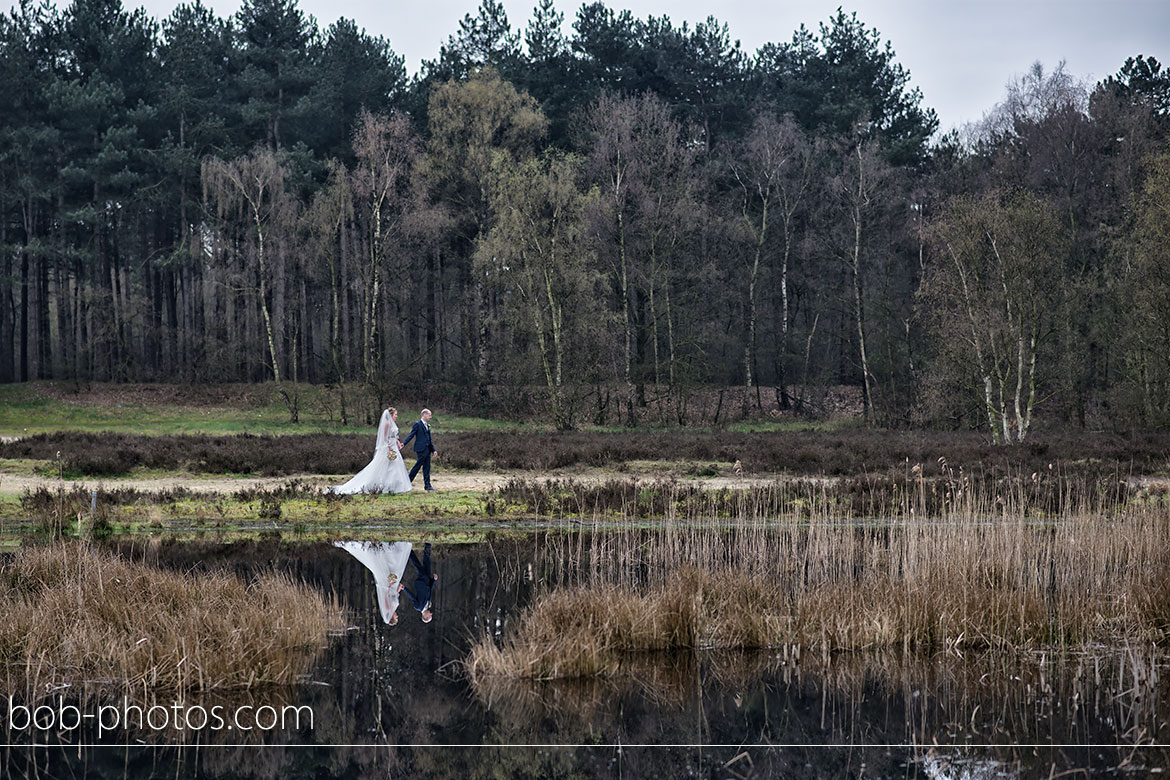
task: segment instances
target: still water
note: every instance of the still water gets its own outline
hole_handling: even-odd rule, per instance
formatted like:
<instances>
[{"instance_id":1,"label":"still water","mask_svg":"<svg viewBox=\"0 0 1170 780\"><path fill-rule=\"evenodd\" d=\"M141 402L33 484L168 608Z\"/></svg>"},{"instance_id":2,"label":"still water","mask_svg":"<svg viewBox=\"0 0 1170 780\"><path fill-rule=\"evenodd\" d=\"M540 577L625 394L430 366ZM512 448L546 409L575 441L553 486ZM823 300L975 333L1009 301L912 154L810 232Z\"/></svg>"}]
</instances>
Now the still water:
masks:
<instances>
[{"instance_id":1,"label":"still water","mask_svg":"<svg viewBox=\"0 0 1170 780\"><path fill-rule=\"evenodd\" d=\"M431 548L433 621L429 623L402 597L393 627L384 620L390 588L376 588L375 564L331 543L244 542L232 544L179 543L120 546L122 554L185 571L227 567L244 577L274 568L337 596L348 611L349 630L331 640L310 679L294 688L225 697L185 696L181 702L135 699L135 703L226 714L251 707L251 730L230 729L230 720L190 719L197 727L98 730L94 725L35 736L8 728L0 774L4 777L153 777L262 778L315 777L653 777L738 778L761 777L968 778L1160 776L1170 761L1170 688L1165 651L1147 647L1101 648L1100 652L1015 658L954 652L932 656L868 653L812 657L781 653L638 654L613 678L590 682L529 682L502 679L475 687L461 674L460 662L472 642L485 634L503 637L550 574L548 537L535 536L464 544L436 544ZM409 586L416 576L410 565L396 577ZM426 539L409 539L420 556Z\"/></svg>"}]
</instances>

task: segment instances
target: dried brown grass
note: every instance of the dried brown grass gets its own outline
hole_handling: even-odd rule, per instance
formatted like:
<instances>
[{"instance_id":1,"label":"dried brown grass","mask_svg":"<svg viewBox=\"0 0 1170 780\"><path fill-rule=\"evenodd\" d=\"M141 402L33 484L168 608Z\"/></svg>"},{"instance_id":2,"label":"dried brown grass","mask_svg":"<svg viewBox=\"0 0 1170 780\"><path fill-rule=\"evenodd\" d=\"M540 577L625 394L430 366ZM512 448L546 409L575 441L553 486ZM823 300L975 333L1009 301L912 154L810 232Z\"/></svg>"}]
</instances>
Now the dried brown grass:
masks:
<instances>
[{"instance_id":1,"label":"dried brown grass","mask_svg":"<svg viewBox=\"0 0 1170 780\"><path fill-rule=\"evenodd\" d=\"M328 632L345 627L338 603L280 574L265 574L248 583L229 573L191 574L162 570L83 543L21 548L0 570L0 663L5 671L0 683L9 695L33 697L52 689L101 686L140 691L206 691L250 688L291 683L307 673Z\"/></svg>"},{"instance_id":2,"label":"dried brown grass","mask_svg":"<svg viewBox=\"0 0 1170 780\"><path fill-rule=\"evenodd\" d=\"M798 514L767 516L746 492L732 523L710 521L712 515L668 516L663 530L645 531L635 526L595 531L587 545L552 550L562 562L554 587L535 600L512 632L499 642L484 638L465 659L469 675L544 678L614 675L625 652L676 648L788 648L795 652L828 654L865 649L924 651L987 648L1025 650L1125 643L1164 645L1170 638L1170 507L1160 501L1091 506L1074 486L1057 492L1076 499L1052 517L1018 507L1012 495L991 498L956 490L942 516L924 517L909 500L893 518L869 522L840 522L828 501Z\"/></svg>"},{"instance_id":3,"label":"dried brown grass","mask_svg":"<svg viewBox=\"0 0 1170 780\"><path fill-rule=\"evenodd\" d=\"M696 646L700 604L696 594L681 579L673 584L660 586L647 593L639 593L615 583L596 586L555 590L544 595L523 617L523 636L501 648L488 641L475 646L467 661L467 668L473 675L492 674L539 678L603 676L613 674L621 663L621 652L671 650Z\"/></svg>"}]
</instances>

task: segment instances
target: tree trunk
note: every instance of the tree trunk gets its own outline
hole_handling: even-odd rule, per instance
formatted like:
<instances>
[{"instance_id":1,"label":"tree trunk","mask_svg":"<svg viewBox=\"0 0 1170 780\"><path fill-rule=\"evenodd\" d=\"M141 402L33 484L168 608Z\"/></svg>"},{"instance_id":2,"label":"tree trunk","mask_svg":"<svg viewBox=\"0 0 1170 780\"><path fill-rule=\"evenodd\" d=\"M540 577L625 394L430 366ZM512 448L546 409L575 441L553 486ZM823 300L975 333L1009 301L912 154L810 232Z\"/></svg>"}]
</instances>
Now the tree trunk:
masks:
<instances>
[{"instance_id":1,"label":"tree trunk","mask_svg":"<svg viewBox=\"0 0 1170 780\"><path fill-rule=\"evenodd\" d=\"M259 300L274 380L278 386L281 382L281 377L272 321L267 300L268 287L267 282L267 267L265 253L265 234L261 220L259 210L254 212L258 243L257 257L259 276Z\"/></svg>"},{"instance_id":2,"label":"tree trunk","mask_svg":"<svg viewBox=\"0 0 1170 780\"><path fill-rule=\"evenodd\" d=\"M62 271L61 262L54 264L52 279L53 285L53 305L54 309L52 343L53 358L52 362L54 378L64 378L68 373L69 360L70 302L67 274Z\"/></svg>"},{"instance_id":3,"label":"tree trunk","mask_svg":"<svg viewBox=\"0 0 1170 780\"><path fill-rule=\"evenodd\" d=\"M373 382L380 367L376 363L377 313L380 291L382 256L382 230L381 217L384 192L372 198L371 213L370 276L370 288L367 292L369 297L364 316L363 328L364 334L363 366L366 384Z\"/></svg>"},{"instance_id":4,"label":"tree trunk","mask_svg":"<svg viewBox=\"0 0 1170 780\"><path fill-rule=\"evenodd\" d=\"M3 258L0 262L0 311L0 383L7 383L13 380L14 370L13 359L15 354L14 311L14 302L12 294L13 281L12 270L12 252L3 251ZM0 246L8 247L8 219L0 219ZM0 181L0 189L7 189L7 180L4 176Z\"/></svg>"},{"instance_id":5,"label":"tree trunk","mask_svg":"<svg viewBox=\"0 0 1170 780\"><path fill-rule=\"evenodd\" d=\"M49 288L49 262L43 256L37 264L38 272L38 305L37 309L38 317L38 367L37 374L39 379L52 379L52 316Z\"/></svg>"},{"instance_id":6,"label":"tree trunk","mask_svg":"<svg viewBox=\"0 0 1170 780\"><path fill-rule=\"evenodd\" d=\"M863 413L866 424L872 424L872 399L866 345L864 311L861 276L862 272L861 261L862 208L865 198L864 188L865 176L860 144L856 148L858 160L858 188L853 211L854 233L854 241L851 259L854 306L854 315L858 342L859 358L863 381Z\"/></svg>"},{"instance_id":7,"label":"tree trunk","mask_svg":"<svg viewBox=\"0 0 1170 780\"><path fill-rule=\"evenodd\" d=\"M753 384L753 368L755 361L756 333L756 290L764 243L766 239L768 202L764 200L759 231L757 237L752 266L749 276L747 321L748 331L745 341L744 358L745 384L745 391L743 401L743 411L746 416L748 410L750 395Z\"/></svg>"},{"instance_id":8,"label":"tree trunk","mask_svg":"<svg viewBox=\"0 0 1170 780\"><path fill-rule=\"evenodd\" d=\"M630 314L631 304L629 290L628 267L626 249L624 219L622 210L619 208L617 215L619 239L620 288L621 290L625 356L624 377L626 388L627 418L627 425L633 426L636 421L634 406L634 390L632 380L632 328Z\"/></svg>"},{"instance_id":9,"label":"tree trunk","mask_svg":"<svg viewBox=\"0 0 1170 780\"><path fill-rule=\"evenodd\" d=\"M487 371L488 357L488 308L486 298L486 292L481 281L477 278L473 286L474 305L477 313L477 320L475 324L477 354L476 359L476 376L480 401L486 403L488 399L487 383L488 375Z\"/></svg>"},{"instance_id":10,"label":"tree trunk","mask_svg":"<svg viewBox=\"0 0 1170 780\"><path fill-rule=\"evenodd\" d=\"M779 329L780 335L780 343L777 347L775 365L776 382L779 392L778 405L781 410L789 410L791 403L787 388L786 364L789 342L790 325L788 283L788 271L791 252L791 215L785 217L784 238L784 248L781 260L779 277L781 305Z\"/></svg>"},{"instance_id":11,"label":"tree trunk","mask_svg":"<svg viewBox=\"0 0 1170 780\"><path fill-rule=\"evenodd\" d=\"M651 273L648 293L651 319L651 342L653 365L653 377L657 402L659 419L663 419L663 409L659 389L661 385L660 368L659 341L660 340L658 315L655 298L655 291L657 276L656 236L651 239L650 257L651 261Z\"/></svg>"},{"instance_id":12,"label":"tree trunk","mask_svg":"<svg viewBox=\"0 0 1170 780\"><path fill-rule=\"evenodd\" d=\"M563 414L561 406L560 385L554 371L553 361L560 358L554 354L551 361L547 342L544 324L537 298L533 291L529 290L524 297L529 301L530 313L537 338L537 343L540 354L542 368L550 395L550 402L554 423L558 430L563 430ZM546 272L545 277L548 300L552 303L551 286ZM554 325L554 335L556 330Z\"/></svg>"},{"instance_id":13,"label":"tree trunk","mask_svg":"<svg viewBox=\"0 0 1170 780\"><path fill-rule=\"evenodd\" d=\"M26 247L21 253L20 298L20 309L19 322L20 326L19 365L19 381L24 382L29 381L29 313L30 279L29 254Z\"/></svg>"}]
</instances>

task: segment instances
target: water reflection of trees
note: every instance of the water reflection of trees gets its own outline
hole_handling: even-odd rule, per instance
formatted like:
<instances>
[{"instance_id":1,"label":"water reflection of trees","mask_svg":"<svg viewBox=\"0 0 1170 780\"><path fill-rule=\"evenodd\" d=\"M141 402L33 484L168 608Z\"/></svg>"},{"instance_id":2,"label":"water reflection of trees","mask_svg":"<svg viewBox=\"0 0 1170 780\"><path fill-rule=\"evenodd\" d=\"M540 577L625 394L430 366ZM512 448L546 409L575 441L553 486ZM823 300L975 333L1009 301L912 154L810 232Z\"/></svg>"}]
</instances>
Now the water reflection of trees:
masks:
<instances>
[{"instance_id":1,"label":"water reflection of trees","mask_svg":"<svg viewBox=\"0 0 1170 780\"><path fill-rule=\"evenodd\" d=\"M488 545L437 547L436 620L427 626L405 616L394 629L382 623L369 575L359 563L328 545L171 546L154 549L160 564L190 569L225 567L243 574L274 567L340 596L354 628L332 643L306 686L257 697L256 703L290 702L310 705L316 714L313 731L252 733L245 741L265 749L235 747L241 734L119 735L152 743L137 747L8 749L0 766L2 777L204 777L267 780L291 777L428 777L469 779L493 777L757 777L924 776L928 760L934 768L965 760L964 767L997 765L1007 774L1048 777L1051 768L1102 770L1128 762L1130 766L1166 765L1169 757L1149 744L1167 741L1165 655L1152 648L1129 648L1118 652L1036 655L852 653L829 655L718 652L628 655L612 677L592 681L526 682L497 678L471 689L453 665L481 633L506 632L552 568L552 554L569 553L572 536L555 542L497 540ZM1130 744L1131 748L1030 749L1016 744ZM617 749L611 745L693 745L703 743L736 747ZM410 745L488 744L480 748L414 748ZM585 747L490 747L531 744ZM825 744L854 746L826 751Z\"/></svg>"},{"instance_id":2,"label":"water reflection of trees","mask_svg":"<svg viewBox=\"0 0 1170 780\"><path fill-rule=\"evenodd\" d=\"M1161 709L1167 700L1167 686L1158 673L1166 657L1152 648L1129 648L1121 652L1021 655L1009 658L989 653L969 657L887 653L852 653L796 659L773 653L647 654L625 658L620 673L601 679L554 681L487 678L472 684L477 698L494 716L492 737L501 742L662 742L788 744L909 744L918 758L947 754L946 746L995 745L985 756L1020 767L1039 759L1018 745L1126 745L1132 748L1065 750L1072 765L1087 766L1139 761L1170 732Z\"/></svg>"}]
</instances>

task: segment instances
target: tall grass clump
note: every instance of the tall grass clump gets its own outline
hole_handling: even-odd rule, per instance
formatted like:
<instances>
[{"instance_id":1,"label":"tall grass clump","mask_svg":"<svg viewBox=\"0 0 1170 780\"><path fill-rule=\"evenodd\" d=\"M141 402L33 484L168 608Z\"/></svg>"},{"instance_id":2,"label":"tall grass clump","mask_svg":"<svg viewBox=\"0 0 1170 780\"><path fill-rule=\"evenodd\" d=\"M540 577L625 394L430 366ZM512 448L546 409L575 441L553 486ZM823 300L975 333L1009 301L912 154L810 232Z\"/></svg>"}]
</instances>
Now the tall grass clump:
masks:
<instances>
[{"instance_id":1,"label":"tall grass clump","mask_svg":"<svg viewBox=\"0 0 1170 780\"><path fill-rule=\"evenodd\" d=\"M23 548L0 568L0 665L4 669L0 684L9 696L34 698L47 690L104 688L160 692L238 690L291 683L307 674L328 633L345 627L338 603L283 575L269 572L248 583L227 572L193 574L162 570L141 562L133 562L87 544L58 544Z\"/></svg>"},{"instance_id":2,"label":"tall grass clump","mask_svg":"<svg viewBox=\"0 0 1170 780\"><path fill-rule=\"evenodd\" d=\"M850 520L831 491L779 484L680 501L663 485L661 528L647 529L627 513L625 526L597 523L587 540L551 541L548 586L500 641L485 637L465 660L472 678L490 675L543 678L607 675L619 668L624 652L673 648L785 648L786 652L826 654L875 649L921 652L970 649L1029 650L1123 643L1165 645L1170 638L1170 507L1164 499L1136 500L1070 481L1039 490L1040 475L998 484L998 491L974 488L958 474L932 500L924 494L938 487L911 479L877 516Z\"/></svg>"}]
</instances>

